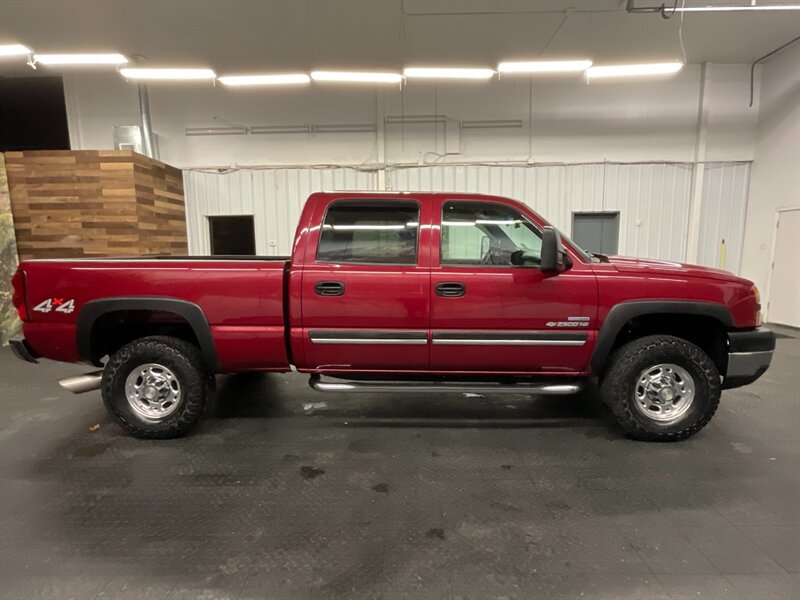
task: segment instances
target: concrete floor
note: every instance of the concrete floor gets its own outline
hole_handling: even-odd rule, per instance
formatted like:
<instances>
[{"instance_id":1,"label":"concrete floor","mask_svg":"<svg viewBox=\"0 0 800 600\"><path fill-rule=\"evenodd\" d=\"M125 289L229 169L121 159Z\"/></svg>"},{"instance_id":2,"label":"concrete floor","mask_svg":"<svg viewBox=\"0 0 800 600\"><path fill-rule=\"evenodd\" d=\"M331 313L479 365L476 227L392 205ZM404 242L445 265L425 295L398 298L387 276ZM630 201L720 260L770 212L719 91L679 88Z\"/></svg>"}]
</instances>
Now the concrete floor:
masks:
<instances>
[{"instance_id":1,"label":"concrete floor","mask_svg":"<svg viewBox=\"0 0 800 600\"><path fill-rule=\"evenodd\" d=\"M415 598L425 599L556 598L797 600L800 586L800 339L783 337L771 370L754 386L724 393L722 406L709 427L689 441L664 446L625 440L591 394L572 398L533 399L526 397L464 398L457 395L377 397L315 394L300 375L220 377L218 399L194 434L178 441L140 441L126 436L106 415L97 392L74 397L58 389L55 379L85 370L73 365L21 363L3 348L0 355L0 598L222 599Z\"/></svg>"}]
</instances>

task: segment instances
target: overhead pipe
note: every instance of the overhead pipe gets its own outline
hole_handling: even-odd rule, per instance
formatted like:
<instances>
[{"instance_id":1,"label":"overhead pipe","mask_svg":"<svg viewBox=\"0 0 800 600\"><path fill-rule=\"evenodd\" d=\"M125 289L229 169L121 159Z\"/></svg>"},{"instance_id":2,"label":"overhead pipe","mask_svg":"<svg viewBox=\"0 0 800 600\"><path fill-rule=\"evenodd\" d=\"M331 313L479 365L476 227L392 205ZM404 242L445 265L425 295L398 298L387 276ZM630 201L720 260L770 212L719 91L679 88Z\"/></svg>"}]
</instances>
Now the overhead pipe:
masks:
<instances>
[{"instance_id":1,"label":"overhead pipe","mask_svg":"<svg viewBox=\"0 0 800 600\"><path fill-rule=\"evenodd\" d=\"M154 146L149 103L149 95L146 83L138 83L138 93L140 117L141 135L144 154L151 158L157 158L154 153Z\"/></svg>"},{"instance_id":2,"label":"overhead pipe","mask_svg":"<svg viewBox=\"0 0 800 600\"><path fill-rule=\"evenodd\" d=\"M798 36L787 42L770 52L757 59L751 64L750 75L750 99L749 106L752 107L754 102L754 78L755 68L757 64L769 58L778 53L792 44L800 40L800 36Z\"/></svg>"}]
</instances>

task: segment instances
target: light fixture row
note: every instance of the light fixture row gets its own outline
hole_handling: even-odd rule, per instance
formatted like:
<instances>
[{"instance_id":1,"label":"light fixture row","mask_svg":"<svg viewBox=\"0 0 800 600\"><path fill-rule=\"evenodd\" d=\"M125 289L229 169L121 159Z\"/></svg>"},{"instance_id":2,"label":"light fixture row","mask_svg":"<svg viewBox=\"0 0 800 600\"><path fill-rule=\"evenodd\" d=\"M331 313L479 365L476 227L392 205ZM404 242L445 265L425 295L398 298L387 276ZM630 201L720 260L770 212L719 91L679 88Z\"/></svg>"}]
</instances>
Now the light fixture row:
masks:
<instances>
[{"instance_id":1,"label":"light fixture row","mask_svg":"<svg viewBox=\"0 0 800 600\"><path fill-rule=\"evenodd\" d=\"M224 85L236 87L303 84L314 82L326 82L380 84L400 84L406 79L451 80L486 80L498 75L526 75L581 72L589 78L659 75L675 73L683 67L683 62L619 65L593 66L591 60L564 60L560 61L538 61L504 62L499 64L497 70L486 68L406 67L402 72L344 71L313 71L309 74L301 73L227 75L218 77L211 69L120 68L120 73L128 79L155 80L167 80L216 79Z\"/></svg>"},{"instance_id":2,"label":"light fixture row","mask_svg":"<svg viewBox=\"0 0 800 600\"><path fill-rule=\"evenodd\" d=\"M330 82L384 84L400 84L406 79L450 80L486 80L498 75L528 75L581 72L588 78L659 75L674 73L682 69L682 62L596 66L589 59L569 60L556 60L514 61L501 62L496 69L484 68L408 67L401 72L343 71L313 71L309 73L250 74L217 76L211 68L149 68L127 67L128 59L119 53L101 54L96 53L72 54L33 54L29 48L20 44L0 45L0 57L32 56L32 65L41 64L51 66L86 66L97 65L116 66L123 77L132 80L174 81L185 80L218 80L225 86L256 86L306 84L312 82Z\"/></svg>"},{"instance_id":3,"label":"light fixture row","mask_svg":"<svg viewBox=\"0 0 800 600\"><path fill-rule=\"evenodd\" d=\"M566 60L562 61L529 61L500 63L497 70L486 68L415 67L405 68L402 73L394 72L350 71L313 71L309 74L302 73L231 75L217 77L211 69L121 68L120 73L128 79L160 80L197 79L215 79L227 86L255 86L305 84L315 82L365 83L370 84L400 84L406 79L451 80L487 80L497 75L528 75L581 72L589 79L598 78L633 76L662 75L675 73L683 67L683 62L593 66L591 60Z\"/></svg>"}]
</instances>

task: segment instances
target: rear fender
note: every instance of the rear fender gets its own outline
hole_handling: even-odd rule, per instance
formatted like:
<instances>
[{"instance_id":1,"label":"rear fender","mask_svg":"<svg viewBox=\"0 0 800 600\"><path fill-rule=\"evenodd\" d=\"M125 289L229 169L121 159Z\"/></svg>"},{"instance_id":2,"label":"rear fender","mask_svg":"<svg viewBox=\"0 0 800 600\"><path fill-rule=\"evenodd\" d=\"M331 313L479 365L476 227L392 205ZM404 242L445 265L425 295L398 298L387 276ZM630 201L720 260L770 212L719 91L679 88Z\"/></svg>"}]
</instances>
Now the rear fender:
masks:
<instances>
[{"instance_id":1,"label":"rear fender","mask_svg":"<svg viewBox=\"0 0 800 600\"><path fill-rule=\"evenodd\" d=\"M89 301L80 310L76 324L77 346L79 355L84 359L100 367L99 357L92 347L92 332L97 319L109 313L123 311L158 311L178 315L188 323L197 339L207 367L212 374L218 372L219 364L210 326L202 310L198 305L188 301L176 299L153 297L115 297Z\"/></svg>"}]
</instances>

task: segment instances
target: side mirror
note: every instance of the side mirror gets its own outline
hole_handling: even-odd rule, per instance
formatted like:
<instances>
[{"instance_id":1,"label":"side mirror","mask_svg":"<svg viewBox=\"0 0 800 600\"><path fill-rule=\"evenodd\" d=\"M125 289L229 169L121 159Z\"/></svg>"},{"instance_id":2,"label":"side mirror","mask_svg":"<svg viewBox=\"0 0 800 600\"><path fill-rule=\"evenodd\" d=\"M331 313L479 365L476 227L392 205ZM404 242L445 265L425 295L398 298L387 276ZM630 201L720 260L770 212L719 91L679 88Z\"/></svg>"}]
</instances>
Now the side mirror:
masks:
<instances>
[{"instance_id":1,"label":"side mirror","mask_svg":"<svg viewBox=\"0 0 800 600\"><path fill-rule=\"evenodd\" d=\"M557 273L563 271L566 266L565 256L559 232L551 226L547 226L542 229L541 268L542 272Z\"/></svg>"},{"instance_id":2,"label":"side mirror","mask_svg":"<svg viewBox=\"0 0 800 600\"><path fill-rule=\"evenodd\" d=\"M483 257L489 252L491 246L491 242L488 236L484 235L481 239L481 243L480 256Z\"/></svg>"}]
</instances>

